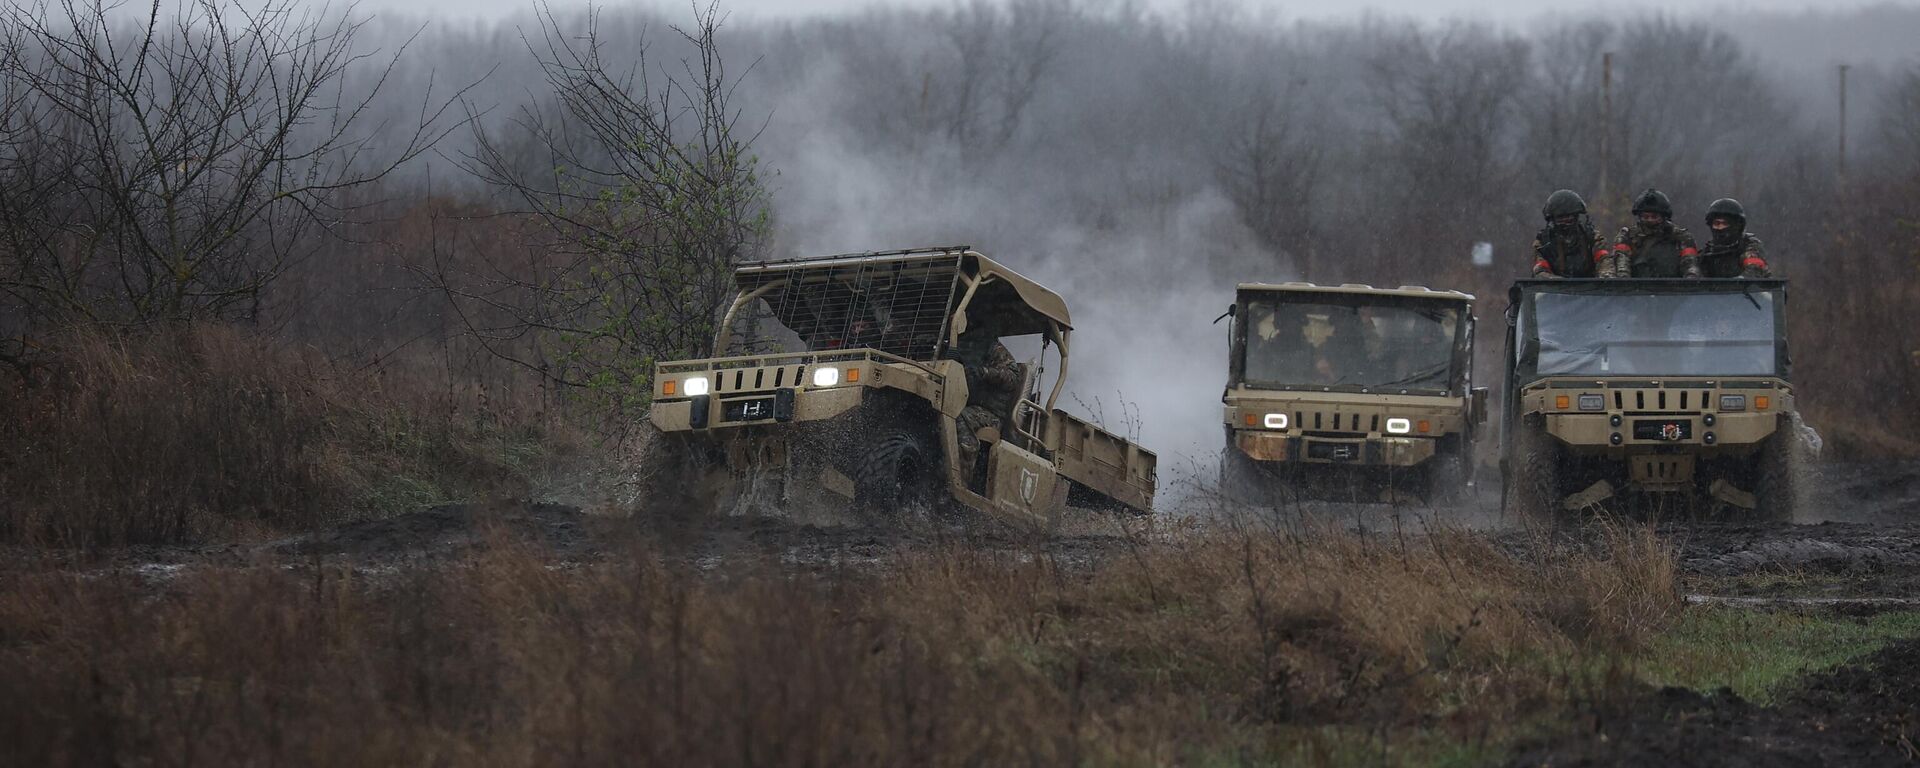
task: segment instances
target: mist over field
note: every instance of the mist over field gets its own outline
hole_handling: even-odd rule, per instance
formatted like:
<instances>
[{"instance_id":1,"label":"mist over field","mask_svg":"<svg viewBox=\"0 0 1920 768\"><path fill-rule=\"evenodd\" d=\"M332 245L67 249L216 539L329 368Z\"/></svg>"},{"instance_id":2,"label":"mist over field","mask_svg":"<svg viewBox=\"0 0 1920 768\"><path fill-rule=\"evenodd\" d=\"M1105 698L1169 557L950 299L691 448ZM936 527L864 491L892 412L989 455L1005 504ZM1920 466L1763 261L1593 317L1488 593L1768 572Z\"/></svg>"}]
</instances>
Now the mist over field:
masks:
<instances>
[{"instance_id":1,"label":"mist over field","mask_svg":"<svg viewBox=\"0 0 1920 768\"><path fill-rule=\"evenodd\" d=\"M1827 306L1864 278L1875 284L1833 317L1796 316L1796 335L1844 340L1797 354L1811 410L1876 405L1911 393L1920 376L1907 342L1869 348L1870 330L1894 322L1911 287L1912 232L1901 227L1920 155L1920 8L1910 4L1707 6L1497 15L1378 9L1325 14L1222 1L1184 4L1017 0L995 2L793 6L779 13L720 4L717 47L730 124L748 143L770 227L743 255L761 258L966 243L1062 292L1076 316L1069 407L1132 433L1161 454L1165 479L1190 467L1207 476L1217 453L1226 328L1213 325L1237 282L1299 280L1458 288L1481 297L1477 383L1496 384L1505 287L1530 271L1528 248L1545 196L1562 186L1582 193L1607 237L1625 223L1629 197L1652 185L1674 197L1678 223L1696 229L1709 200L1739 197L1778 272L1796 280L1800 307ZM352 133L374 139L353 161L370 167L401 153L408 127L428 123L437 142L355 195L391 225L315 246L258 305L296 336L376 352L458 332L465 319L418 291L425 266L477 258L481 276L538 260L552 245L480 224L486 214L525 209L528 200L479 172L483 135L496 170L557 183L573 170L532 127L569 142L588 134L557 98L542 60L594 33L601 67L633 76L682 123L694 47L684 37L697 8L663 5L478 5L428 14L374 6L352 8L354 60L339 85L348 97L377 91ZM1847 65L1846 166L1840 158L1839 65ZM1477 242L1492 244L1494 264L1475 268L1467 257ZM331 19L343 9L292 6ZM1602 94L1609 53L1612 91Z\"/></svg>"},{"instance_id":2,"label":"mist over field","mask_svg":"<svg viewBox=\"0 0 1920 768\"><path fill-rule=\"evenodd\" d=\"M1239 281L1308 280L1458 288L1481 296L1481 382L1498 380L1498 321L1508 280L1527 274L1540 202L1557 187L1581 191L1608 237L1625 222L1628 196L1654 185L1674 196L1679 224L1695 228L1708 200L1740 197L1783 274L1812 283L1833 276L1827 260L1893 257L1896 241L1834 246L1835 216L1864 214L1839 186L1838 64L1849 64L1848 155L1857 182L1911 172L1916 142L1912 110L1920 7L1890 4L1832 9L1710 9L1440 19L1372 13L1344 18L1304 17L1227 2L1163 6L1026 0L1011 3L915 4L728 18L720 38L738 111L769 184L774 225L769 254L781 256L968 243L1061 291L1077 314L1071 391L1115 422L1116 400L1138 404L1140 437L1172 468L1194 463L1205 473L1218 449L1218 394L1224 374L1224 327L1211 326ZM469 98L487 124L505 124L541 85L522 38L541 27L531 10L474 22L381 12L387 34L422 29L403 71L407 81L488 72ZM677 9L620 6L598 10L596 29L615 57L649 53L655 82L678 66ZM549 9L560 29L585 30L585 10L562 5ZM477 191L444 161L434 163L437 186ZM1602 111L1602 55L1613 52L1611 117ZM1467 256L1476 241L1494 244L1495 265L1474 269ZM454 135L440 152L457 157L462 137ZM1603 173L1600 131L1612 131Z\"/></svg>"},{"instance_id":3,"label":"mist over field","mask_svg":"<svg viewBox=\"0 0 1920 768\"><path fill-rule=\"evenodd\" d=\"M1680 755L1722 765L1861 765L1911 761L1920 706L1920 342L1920 5L1682 1L1572 9L1506 0L1284 5L1226 0L735 0L613 5L480 0L338 6L276 0L23 0L0 6L0 691L0 764L549 765L1658 765ZM1478 295L1474 385L1493 390L1488 427L1456 433L1453 413L1395 404L1269 419L1222 457L1227 308L1240 281L1453 288ZM1074 318L1065 407L1129 438L1114 441L1056 415L1022 423L980 462L989 396L960 404L949 366L910 356L947 317L945 282L832 267L763 286L796 327L769 333L759 305L722 327L740 263L952 244L971 246L1060 292ZM1790 279L1786 351L1774 327L1777 282L1712 283L1702 294L1629 279L1536 312L1540 348L1600 369L1539 366L1517 408L1503 408L1505 305L1554 190L1576 189L1609 239L1645 188L1661 188L1703 245L1709 201L1738 197L1775 275ZM1354 375L1335 355L1272 366ZM970 360L968 384L1008 380ZM1313 316L1306 336L1354 334ZM1442 368L1404 358L1406 383Z\"/></svg>"}]
</instances>

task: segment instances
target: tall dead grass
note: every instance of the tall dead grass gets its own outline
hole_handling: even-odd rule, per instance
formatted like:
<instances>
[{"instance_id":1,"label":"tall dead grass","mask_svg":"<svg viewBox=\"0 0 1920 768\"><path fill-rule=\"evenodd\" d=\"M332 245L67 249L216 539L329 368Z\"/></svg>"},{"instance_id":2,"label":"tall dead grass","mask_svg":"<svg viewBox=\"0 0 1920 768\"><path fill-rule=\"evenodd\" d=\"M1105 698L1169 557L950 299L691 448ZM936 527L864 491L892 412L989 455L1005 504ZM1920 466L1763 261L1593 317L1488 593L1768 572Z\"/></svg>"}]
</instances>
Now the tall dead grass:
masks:
<instances>
[{"instance_id":1,"label":"tall dead grass","mask_svg":"<svg viewBox=\"0 0 1920 768\"><path fill-rule=\"evenodd\" d=\"M62 339L46 375L30 385L13 376L0 377L0 494L0 537L67 545L169 542L317 525L366 514L444 500L455 493L514 492L538 457L534 444L545 433L539 417L405 366L356 367L330 358L315 349L276 342L230 326L202 326L128 336L78 335Z\"/></svg>"},{"instance_id":2,"label":"tall dead grass","mask_svg":"<svg viewBox=\"0 0 1920 768\"><path fill-rule=\"evenodd\" d=\"M0 730L0 763L388 764L939 765L1339 762L1359 743L1373 763L1417 759L1390 747L1418 736L1461 744L1495 744L1591 685L1574 674L1637 644L1677 610L1671 558L1649 533L1621 532L1595 551L1516 557L1479 538L1446 533L1400 541L1328 531L1303 536L1207 534L1088 564L1062 561L1045 552L939 549L902 554L875 568L813 576L733 560L712 574L670 564L649 546L595 565L557 567L539 552L504 543L451 567L368 575L333 567L188 570L156 585L134 575L37 571L0 581Z\"/></svg>"}]
</instances>

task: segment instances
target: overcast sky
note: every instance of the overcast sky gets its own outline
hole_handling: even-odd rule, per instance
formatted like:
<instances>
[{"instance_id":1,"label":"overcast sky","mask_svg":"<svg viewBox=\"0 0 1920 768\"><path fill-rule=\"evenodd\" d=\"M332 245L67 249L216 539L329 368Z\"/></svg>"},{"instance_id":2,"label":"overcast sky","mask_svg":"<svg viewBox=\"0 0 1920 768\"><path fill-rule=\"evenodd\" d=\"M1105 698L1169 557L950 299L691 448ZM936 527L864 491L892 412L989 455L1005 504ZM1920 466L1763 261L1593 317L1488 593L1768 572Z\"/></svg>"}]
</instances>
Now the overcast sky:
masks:
<instances>
[{"instance_id":1,"label":"overcast sky","mask_svg":"<svg viewBox=\"0 0 1920 768\"><path fill-rule=\"evenodd\" d=\"M1638 12L1733 13L1744 11L1790 11L1811 8L1837 10L1873 5L1916 5L1920 0L1889 2L1885 0L1740 0L1668 0L1656 3L1610 3L1603 5L1537 0L1325 0L1318 2L1284 2L1280 0L1238 0L1242 3L1285 18L1317 19L1351 17L1370 10L1435 20L1452 17L1489 18L1523 23L1546 13L1603 12L1614 18L1627 18ZM722 7L741 20L789 17L852 11L876 4L873 0L722 0ZM363 0L362 10L395 10L442 15L493 17L532 7L532 0ZM1236 4L1235 0L1131 0L1135 3L1159 11L1177 12L1190 5ZM956 0L894 0L881 4L925 7L952 5ZM677 10L693 3L666 1L637 3ZM587 0L549 0L555 8L583 7ZM1087 5L1119 5L1129 0L1087 0ZM635 3L594 2L595 6L616 7Z\"/></svg>"}]
</instances>

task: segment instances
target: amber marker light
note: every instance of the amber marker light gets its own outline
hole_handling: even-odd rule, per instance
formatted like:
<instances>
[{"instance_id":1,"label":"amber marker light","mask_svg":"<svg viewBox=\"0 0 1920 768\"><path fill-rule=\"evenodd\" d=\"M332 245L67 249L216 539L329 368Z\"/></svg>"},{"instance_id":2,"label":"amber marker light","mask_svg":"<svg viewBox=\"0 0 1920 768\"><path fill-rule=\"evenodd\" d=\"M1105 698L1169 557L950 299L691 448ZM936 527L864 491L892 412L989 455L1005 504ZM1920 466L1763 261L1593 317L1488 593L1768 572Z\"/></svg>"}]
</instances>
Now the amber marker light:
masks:
<instances>
[{"instance_id":1,"label":"amber marker light","mask_svg":"<svg viewBox=\"0 0 1920 768\"><path fill-rule=\"evenodd\" d=\"M848 369L846 381L851 383L859 381L861 371L857 367L852 369Z\"/></svg>"},{"instance_id":2,"label":"amber marker light","mask_svg":"<svg viewBox=\"0 0 1920 768\"><path fill-rule=\"evenodd\" d=\"M1256 425L1256 416L1251 413L1246 413L1244 416L1244 422L1246 426L1251 427Z\"/></svg>"},{"instance_id":3,"label":"amber marker light","mask_svg":"<svg viewBox=\"0 0 1920 768\"><path fill-rule=\"evenodd\" d=\"M1419 420L1417 423L1417 432L1424 434L1429 433L1431 428L1430 421L1426 420Z\"/></svg>"},{"instance_id":4,"label":"amber marker light","mask_svg":"<svg viewBox=\"0 0 1920 768\"><path fill-rule=\"evenodd\" d=\"M1557 409L1564 410L1570 408L1570 397L1566 395L1560 395L1555 398L1555 404Z\"/></svg>"},{"instance_id":5,"label":"amber marker light","mask_svg":"<svg viewBox=\"0 0 1920 768\"><path fill-rule=\"evenodd\" d=\"M1756 396L1754 399L1754 405L1757 410L1768 410L1770 407L1770 402L1771 398L1768 396Z\"/></svg>"},{"instance_id":6,"label":"amber marker light","mask_svg":"<svg viewBox=\"0 0 1920 768\"><path fill-rule=\"evenodd\" d=\"M663 394L667 396L672 396L676 394L677 388L677 381L673 380L666 380L663 385Z\"/></svg>"}]
</instances>

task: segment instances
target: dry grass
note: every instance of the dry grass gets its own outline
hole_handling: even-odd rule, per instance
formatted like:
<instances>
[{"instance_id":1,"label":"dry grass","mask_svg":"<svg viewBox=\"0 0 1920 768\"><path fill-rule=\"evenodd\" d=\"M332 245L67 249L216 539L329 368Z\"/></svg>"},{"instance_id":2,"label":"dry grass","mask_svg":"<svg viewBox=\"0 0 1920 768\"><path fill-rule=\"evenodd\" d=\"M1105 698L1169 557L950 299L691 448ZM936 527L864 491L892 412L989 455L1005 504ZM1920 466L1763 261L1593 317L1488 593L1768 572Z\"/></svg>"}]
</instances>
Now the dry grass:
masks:
<instances>
[{"instance_id":1,"label":"dry grass","mask_svg":"<svg viewBox=\"0 0 1920 768\"><path fill-rule=\"evenodd\" d=\"M1649 533L1621 532L1596 551L1515 558L1467 534L1392 540L1328 531L1305 536L1209 534L1143 548L1139 556L1068 566L1040 552L945 549L905 553L879 568L813 577L737 561L715 574L669 565L648 545L600 565L556 567L542 554L506 542L453 567L368 575L331 567L190 570L156 586L131 575L26 569L0 581L0 760L11 764L140 763L969 765L1344 762L1359 747L1369 762L1416 763L1424 757L1392 747L1416 738L1472 747L1496 744L1593 688L1587 672L1644 640L1678 610L1671 559Z\"/></svg>"},{"instance_id":2,"label":"dry grass","mask_svg":"<svg viewBox=\"0 0 1920 768\"><path fill-rule=\"evenodd\" d=\"M523 491L530 466L540 460L538 441L549 433L541 414L496 394L434 379L430 372L397 364L361 367L338 362L310 348L273 342L235 328L208 326L123 337L91 335L64 338L48 372L30 387L14 376L0 377L0 498L9 502L0 515L0 538L79 546L180 541L313 526L361 515L442 501L451 495Z\"/></svg>"}]
</instances>

